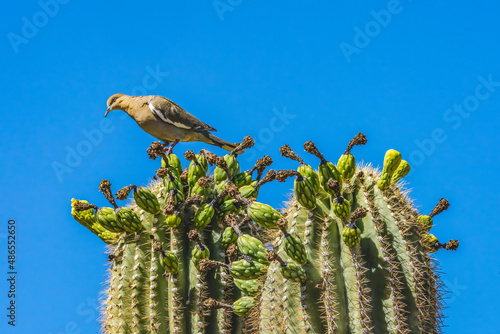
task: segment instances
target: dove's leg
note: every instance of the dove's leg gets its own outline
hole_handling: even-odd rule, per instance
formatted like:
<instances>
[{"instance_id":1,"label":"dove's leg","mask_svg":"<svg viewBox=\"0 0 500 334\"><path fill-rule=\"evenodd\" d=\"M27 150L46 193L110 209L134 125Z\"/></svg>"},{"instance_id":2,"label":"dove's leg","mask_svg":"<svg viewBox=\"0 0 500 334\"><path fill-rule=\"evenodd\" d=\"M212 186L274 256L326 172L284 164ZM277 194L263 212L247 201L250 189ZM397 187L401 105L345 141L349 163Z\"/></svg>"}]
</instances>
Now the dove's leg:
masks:
<instances>
[{"instance_id":1,"label":"dove's leg","mask_svg":"<svg viewBox=\"0 0 500 334\"><path fill-rule=\"evenodd\" d=\"M176 139L168 148L168 149L166 153L167 156L171 154L174 147L178 144L180 140L178 139Z\"/></svg>"}]
</instances>

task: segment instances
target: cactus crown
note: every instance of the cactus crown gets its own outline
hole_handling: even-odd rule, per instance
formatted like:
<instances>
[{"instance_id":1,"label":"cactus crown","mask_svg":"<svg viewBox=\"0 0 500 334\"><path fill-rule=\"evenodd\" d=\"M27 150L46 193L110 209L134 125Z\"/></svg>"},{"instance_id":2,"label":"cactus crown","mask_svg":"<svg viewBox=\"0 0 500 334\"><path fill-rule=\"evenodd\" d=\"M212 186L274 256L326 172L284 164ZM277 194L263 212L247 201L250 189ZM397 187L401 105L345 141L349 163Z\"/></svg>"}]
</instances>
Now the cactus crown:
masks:
<instances>
[{"instance_id":1,"label":"cactus crown","mask_svg":"<svg viewBox=\"0 0 500 334\"><path fill-rule=\"evenodd\" d=\"M103 309L103 332L108 333L307 333L437 333L440 329L442 290L431 254L439 249L457 250L458 240L441 243L430 231L433 217L450 207L448 201L441 199L429 216L420 216L398 181L410 171L407 162L397 169L402 162L400 153L390 149L386 155L382 173L367 166L356 166L350 152L354 146L366 144L366 137L360 133L350 141L338 167L329 162L311 141L304 143L304 149L321 160L317 173L286 144L280 148L280 155L299 162L298 170L266 170L273 162L269 155L259 159L247 172L240 172L236 157L255 144L248 136L228 155L221 158L206 150L186 152L184 156L190 162L189 169L182 170L176 155L165 156L163 145L155 141L147 151L149 158L161 157L164 165L156 171L156 180L148 187L127 186L116 193L116 200L126 200L132 192L135 204L116 210L98 207L84 201L72 200L73 214L76 220L109 245L110 277ZM293 196L280 211L257 200L262 186L274 180L283 181L295 176ZM114 208L118 208L109 181L103 180L98 187ZM217 167L212 174L207 169L207 164Z\"/></svg>"}]
</instances>

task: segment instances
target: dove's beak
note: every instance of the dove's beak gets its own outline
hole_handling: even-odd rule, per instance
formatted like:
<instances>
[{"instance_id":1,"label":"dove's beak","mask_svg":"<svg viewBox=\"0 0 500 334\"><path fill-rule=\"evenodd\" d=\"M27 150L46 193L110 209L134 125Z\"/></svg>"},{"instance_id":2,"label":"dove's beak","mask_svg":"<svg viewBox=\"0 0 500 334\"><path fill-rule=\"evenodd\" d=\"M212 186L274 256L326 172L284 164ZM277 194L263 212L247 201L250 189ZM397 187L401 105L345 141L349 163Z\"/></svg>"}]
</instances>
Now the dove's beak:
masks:
<instances>
[{"instance_id":1,"label":"dove's beak","mask_svg":"<svg viewBox=\"0 0 500 334\"><path fill-rule=\"evenodd\" d=\"M112 110L111 107L112 106L109 106L106 111L105 113L105 117L107 117L108 113Z\"/></svg>"}]
</instances>

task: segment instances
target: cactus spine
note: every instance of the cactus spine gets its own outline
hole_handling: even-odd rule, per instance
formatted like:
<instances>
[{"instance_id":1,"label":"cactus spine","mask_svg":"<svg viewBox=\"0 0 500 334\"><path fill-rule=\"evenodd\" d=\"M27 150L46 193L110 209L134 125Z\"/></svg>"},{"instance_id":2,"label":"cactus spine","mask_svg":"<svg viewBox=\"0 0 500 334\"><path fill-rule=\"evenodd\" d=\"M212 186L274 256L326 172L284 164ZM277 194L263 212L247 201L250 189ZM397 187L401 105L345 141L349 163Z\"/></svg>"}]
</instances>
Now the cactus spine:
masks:
<instances>
[{"instance_id":1,"label":"cactus spine","mask_svg":"<svg viewBox=\"0 0 500 334\"><path fill-rule=\"evenodd\" d=\"M411 169L398 151L389 150L385 157L383 172L368 166L355 165L351 147L366 144L366 137L360 133L352 140L336 166L327 160L312 141L304 145L305 150L321 160L318 173L287 145L280 149L281 155L299 162L298 170L263 171L273 162L269 157L260 158L253 168L242 173L236 157L254 144L249 136L229 155L220 158L205 150L196 155L191 150L184 155L190 162L189 169L183 172L178 158L173 155L165 156L161 144L155 143L147 150L151 158L162 157L162 166L157 172L157 180L148 187L128 186L117 192L116 198L123 201L132 193L136 203L120 209L111 191L111 182L104 180L99 188L114 208L99 208L85 201L72 200L72 213L75 219L109 245L111 267L106 300L103 305L103 332L108 333L342 333L435 333L440 331L442 290L431 254L440 249L455 250L459 241L453 240L443 244L431 233L432 218L448 208L449 203L442 198L429 216L420 215L398 182ZM281 182L294 176L294 195L281 211L255 200L261 186L276 179ZM208 165L216 167L212 174Z\"/></svg>"}]
</instances>

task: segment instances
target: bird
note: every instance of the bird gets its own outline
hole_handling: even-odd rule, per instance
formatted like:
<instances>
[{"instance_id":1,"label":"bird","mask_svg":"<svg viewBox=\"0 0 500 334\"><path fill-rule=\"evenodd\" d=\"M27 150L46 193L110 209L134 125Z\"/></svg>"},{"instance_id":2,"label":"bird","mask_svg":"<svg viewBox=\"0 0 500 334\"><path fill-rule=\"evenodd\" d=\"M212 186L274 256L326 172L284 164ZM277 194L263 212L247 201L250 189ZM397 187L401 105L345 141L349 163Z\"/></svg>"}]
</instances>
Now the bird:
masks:
<instances>
[{"instance_id":1,"label":"bird","mask_svg":"<svg viewBox=\"0 0 500 334\"><path fill-rule=\"evenodd\" d=\"M113 94L107 101L107 109L105 113L105 118L111 110L121 110L128 114L144 131L156 138L164 142L166 146L171 145L168 149L167 155L171 153L174 146L181 142L201 142L220 147L228 151L232 151L238 144L230 143L219 138L210 132L218 131L211 126L202 122L182 108L170 99L157 95L141 96L130 96L123 94Z\"/></svg>"}]
</instances>

